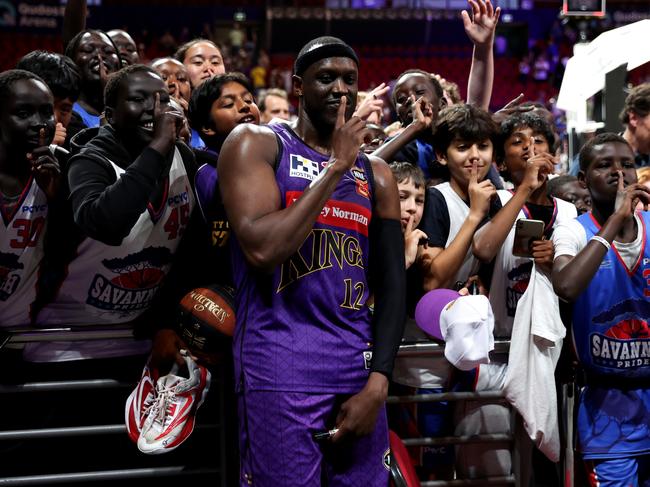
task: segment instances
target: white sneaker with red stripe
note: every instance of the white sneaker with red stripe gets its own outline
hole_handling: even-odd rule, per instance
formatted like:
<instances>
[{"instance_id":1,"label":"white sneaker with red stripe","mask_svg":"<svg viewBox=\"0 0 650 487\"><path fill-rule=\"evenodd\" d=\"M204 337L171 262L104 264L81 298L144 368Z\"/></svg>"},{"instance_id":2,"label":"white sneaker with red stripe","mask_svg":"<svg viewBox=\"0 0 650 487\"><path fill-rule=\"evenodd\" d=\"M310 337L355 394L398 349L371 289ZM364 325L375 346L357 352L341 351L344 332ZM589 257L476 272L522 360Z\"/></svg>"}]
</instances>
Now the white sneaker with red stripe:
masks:
<instances>
[{"instance_id":1,"label":"white sneaker with red stripe","mask_svg":"<svg viewBox=\"0 0 650 487\"><path fill-rule=\"evenodd\" d=\"M146 412L146 418L137 442L139 450L148 454L159 454L173 450L185 441L193 431L196 412L203 402L208 392L211 379L211 374L205 367L198 364L184 351L182 351L189 377L178 375L179 369L176 363L169 374L158 379L155 389L155 400Z\"/></svg>"},{"instance_id":2,"label":"white sneaker with red stripe","mask_svg":"<svg viewBox=\"0 0 650 487\"><path fill-rule=\"evenodd\" d=\"M158 377L158 371L150 367L148 362L144 367L141 379L126 401L125 414L125 422L128 434L133 442L137 443L146 417L146 413L150 408L154 401L155 397L155 384Z\"/></svg>"}]
</instances>

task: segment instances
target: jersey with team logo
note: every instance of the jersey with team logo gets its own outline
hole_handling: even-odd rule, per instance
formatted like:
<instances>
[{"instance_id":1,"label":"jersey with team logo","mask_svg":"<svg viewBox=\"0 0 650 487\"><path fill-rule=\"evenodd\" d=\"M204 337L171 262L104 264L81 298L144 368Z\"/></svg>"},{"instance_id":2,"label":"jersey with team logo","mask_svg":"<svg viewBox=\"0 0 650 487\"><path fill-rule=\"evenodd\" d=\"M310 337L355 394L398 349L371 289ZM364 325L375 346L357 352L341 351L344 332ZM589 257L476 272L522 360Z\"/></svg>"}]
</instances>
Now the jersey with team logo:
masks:
<instances>
[{"instance_id":1,"label":"jersey with team logo","mask_svg":"<svg viewBox=\"0 0 650 487\"><path fill-rule=\"evenodd\" d=\"M38 323L42 325L63 324L74 325L95 324L93 325L124 323L134 320L149 307L171 265L172 259L187 225L195 202L191 186L180 152L176 148L166 184L166 191L159 208L149 204L120 245L114 246L105 244L91 238L84 239L79 246L76 258L69 264L67 275L54 301L44 308L38 315ZM126 171L110 162L118 178Z\"/></svg>"},{"instance_id":2,"label":"jersey with team logo","mask_svg":"<svg viewBox=\"0 0 650 487\"><path fill-rule=\"evenodd\" d=\"M510 337L512 330L516 309L520 298L525 292L528 286L534 262L531 258L514 256L512 252L514 242L516 223L508 234L496 257L490 288L490 302L493 310L495 321L494 337ZM556 225L564 221L576 218L577 214L575 206L561 199L553 198L554 206L554 211L545 231L547 238ZM497 193L504 207L512 197L512 192L500 189ZM519 212L516 220L525 218L530 219L531 215L525 206Z\"/></svg>"},{"instance_id":3,"label":"jersey with team logo","mask_svg":"<svg viewBox=\"0 0 650 487\"><path fill-rule=\"evenodd\" d=\"M238 244L233 245L233 263L238 305L234 350L237 378L241 371L247 388L259 390L357 392L368 379L372 337L369 312L366 302L370 294L367 277L369 241L368 236L372 210L371 167L366 155L359 155L353 166L341 178L300 248L270 275L259 274L249 267ZM276 179L284 208L294 204L313 181L323 173L329 157L310 148L285 124L275 124L268 127L276 133L280 149L276 167Z\"/></svg>"},{"instance_id":4,"label":"jersey with team logo","mask_svg":"<svg viewBox=\"0 0 650 487\"><path fill-rule=\"evenodd\" d=\"M580 448L585 454L585 458L610 458L650 452L650 390L647 386L650 382L650 332L647 324L650 318L650 250L647 246L650 217L648 212L642 212L640 218L644 240L638 259L632 269L628 269L618 253L615 245L607 252L589 285L574 303L573 324L574 343L580 363L590 373L613 378L608 386L598 387L598 380L586 387L580 399L578 422ZM600 226L589 212L578 217L578 221L585 229L587 241L600 230ZM626 379L636 379L640 388L617 389L611 384L630 384Z\"/></svg>"},{"instance_id":5,"label":"jersey with team logo","mask_svg":"<svg viewBox=\"0 0 650 487\"><path fill-rule=\"evenodd\" d=\"M48 208L46 196L34 179L30 178L15 206L8 207L0 206L0 213L2 213L2 238L0 242L0 326L5 327L25 325L30 324L30 307L35 297L35 287L38 274L39 264L43 255L43 239L45 231Z\"/></svg>"}]
</instances>

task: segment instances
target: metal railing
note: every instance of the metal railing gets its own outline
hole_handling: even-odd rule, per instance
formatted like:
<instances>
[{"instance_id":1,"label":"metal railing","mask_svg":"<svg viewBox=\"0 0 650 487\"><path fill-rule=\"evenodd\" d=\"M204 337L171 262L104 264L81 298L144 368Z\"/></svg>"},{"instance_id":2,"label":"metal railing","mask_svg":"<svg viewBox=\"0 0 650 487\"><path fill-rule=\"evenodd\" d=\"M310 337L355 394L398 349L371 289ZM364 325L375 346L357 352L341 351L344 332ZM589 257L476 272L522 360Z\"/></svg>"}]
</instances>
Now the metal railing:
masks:
<instances>
[{"instance_id":1,"label":"metal railing","mask_svg":"<svg viewBox=\"0 0 650 487\"><path fill-rule=\"evenodd\" d=\"M501 433L464 436L429 437L415 438L401 438L406 447L425 446L459 445L474 443L511 443L513 475L476 479L464 479L425 481L420 482L423 487L439 487L497 485L514 485L518 487L527 487L527 481L530 471L530 457L524 452L528 449L522 447L524 441L528 442L521 418L511 406L511 434ZM387 404L438 402L447 401L491 401L505 399L504 391L463 392L445 392L420 395L388 396ZM563 461L565 487L573 487L573 454L571 437L573 402L564 394L565 399L562 405L561 423L568 433L569 439ZM419 342L403 343L400 347L397 357L430 357L434 360L444 360L444 345L429 341L417 341ZM510 345L509 341L495 341L495 348L491 355L507 356Z\"/></svg>"},{"instance_id":2,"label":"metal railing","mask_svg":"<svg viewBox=\"0 0 650 487\"><path fill-rule=\"evenodd\" d=\"M24 475L8 475L0 462L0 485L44 485L89 483L135 479L199 476L212 479L211 485L227 485L227 469L225 453L226 441L223 425L224 412L223 375L214 370L210 398L217 401L218 420L209 424L196 424L194 436L198 432L210 432L218 442L218 454L213 455L214 462L207 465L187 465L194 462L179 462L179 456L175 451L168 462L139 453L135 445L131 444L132 452L127 453L129 467L118 466L108 469L97 469L86 471L54 472ZM0 447L17 448L45 440L61 441L77 438L84 439L78 442L81 448L92 441L102 441L109 437L128 436L124 421L117 424L74 425L55 427L32 427L0 430ZM107 378L98 378L87 380L62 380L38 381L16 384L3 382L0 386L0 395L35 394L59 400L67 393L87 391L90 397L102 390L111 391L124 395L136 384ZM109 328L105 327L58 327L45 329L12 329L4 344L12 348L23 344L47 341L77 341L128 338L133 338L133 330L128 327ZM183 449L201 448L206 445L191 445L193 438L189 438ZM65 455L74 454L68 451L59 453ZM158 461L158 465L150 466L152 461ZM130 465L139 462L143 465ZM200 411L197 419L201 421Z\"/></svg>"},{"instance_id":3,"label":"metal railing","mask_svg":"<svg viewBox=\"0 0 650 487\"><path fill-rule=\"evenodd\" d=\"M207 475L217 477L223 486L227 485L226 438L223 426L224 412L223 376L214 380L212 387L219 387L218 402L219 420L215 423L198 425L196 430L217 431L220 452L214 465L188 467L184 465L162 465L151 467L100 469L84 472L62 472L33 475L4 476L0 471L0 485L72 484L115 480ZM518 451L521 438L518 433L524 429L515 427L519 416L512 410L511 415L511 434L483 434L479 435L411 438L402 438L404 445L408 447L507 442L511 444L513 474L485 479L466 479L422 481L422 487L442 487L492 485L507 485L524 486L517 473L527 471L526 460ZM0 431L0 446L14 440L21 442L78 437L102 437L126 434L126 426L122 423L46 428L22 428ZM13 330L6 343L14 345L43 341L64 340L68 341L122 338L133 338L132 330L128 328L116 329L78 327L59 327L47 329L31 329ZM62 393L75 391L128 390L133 384L111 379L100 378L88 380L48 381L37 381L20 384L0 384L0 395L36 393L50 393L58 396ZM390 396L387 400L387 404L451 401L491 401L504 399L504 391L484 391L480 392L446 392L422 395ZM572 413L573 409L573 398L570 385L565 388L562 420L567 444L564 457L564 487L573 487ZM398 357L428 357L444 360L444 347L434 342L413 342L400 345ZM508 355L509 341L495 341L494 355Z\"/></svg>"}]
</instances>

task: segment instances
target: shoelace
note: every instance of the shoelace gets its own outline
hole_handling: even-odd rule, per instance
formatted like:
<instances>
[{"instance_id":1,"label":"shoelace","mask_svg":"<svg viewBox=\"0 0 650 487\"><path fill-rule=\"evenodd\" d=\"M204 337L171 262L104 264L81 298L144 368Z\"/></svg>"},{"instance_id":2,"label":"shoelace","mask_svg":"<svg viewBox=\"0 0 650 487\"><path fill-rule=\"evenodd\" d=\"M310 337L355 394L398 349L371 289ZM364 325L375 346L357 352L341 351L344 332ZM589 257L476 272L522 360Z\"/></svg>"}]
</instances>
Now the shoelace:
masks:
<instances>
[{"instance_id":1,"label":"shoelace","mask_svg":"<svg viewBox=\"0 0 650 487\"><path fill-rule=\"evenodd\" d=\"M157 391L157 396L154 402L145 409L145 415L154 414L154 423L160 424L164 426L165 420L170 417L168 414L169 410L175 395L175 386L168 386Z\"/></svg>"}]
</instances>

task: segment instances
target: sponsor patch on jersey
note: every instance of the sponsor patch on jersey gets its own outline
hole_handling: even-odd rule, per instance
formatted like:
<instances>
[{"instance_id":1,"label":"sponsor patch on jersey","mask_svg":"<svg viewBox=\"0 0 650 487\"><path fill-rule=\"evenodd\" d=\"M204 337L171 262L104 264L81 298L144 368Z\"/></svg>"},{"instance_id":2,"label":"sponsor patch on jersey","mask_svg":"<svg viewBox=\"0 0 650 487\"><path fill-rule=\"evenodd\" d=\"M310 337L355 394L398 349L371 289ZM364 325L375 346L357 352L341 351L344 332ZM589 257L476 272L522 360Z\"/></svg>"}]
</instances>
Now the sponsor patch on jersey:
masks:
<instances>
[{"instance_id":1,"label":"sponsor patch on jersey","mask_svg":"<svg viewBox=\"0 0 650 487\"><path fill-rule=\"evenodd\" d=\"M87 304L103 310L121 312L125 314L146 309L150 306L155 295L165 275L164 269L172 262L172 252L167 247L148 247L137 253L130 254L123 258L106 259L101 262L106 268L114 273L112 277L96 274L88 291Z\"/></svg>"},{"instance_id":2,"label":"sponsor patch on jersey","mask_svg":"<svg viewBox=\"0 0 650 487\"><path fill-rule=\"evenodd\" d=\"M19 255L11 253L0 252L0 301L6 301L16 290L20 282L20 275L15 272L24 268L23 263L19 262Z\"/></svg>"},{"instance_id":3,"label":"sponsor patch on jersey","mask_svg":"<svg viewBox=\"0 0 650 487\"><path fill-rule=\"evenodd\" d=\"M331 226L343 228L355 231L367 237L371 216L371 212L370 208L354 203L336 200L328 200L325 204L317 220L320 223ZM288 191L285 196L286 206L291 206L303 193L299 191Z\"/></svg>"},{"instance_id":4,"label":"sponsor patch on jersey","mask_svg":"<svg viewBox=\"0 0 650 487\"><path fill-rule=\"evenodd\" d=\"M290 156L290 176L309 180L310 181L314 181L320 174L319 164L300 155L292 154Z\"/></svg>"},{"instance_id":5,"label":"sponsor patch on jersey","mask_svg":"<svg viewBox=\"0 0 650 487\"><path fill-rule=\"evenodd\" d=\"M48 205L46 204L42 204L38 205L22 205L21 208L21 212L26 213L33 214L46 212L48 209Z\"/></svg>"},{"instance_id":6,"label":"sponsor patch on jersey","mask_svg":"<svg viewBox=\"0 0 650 487\"><path fill-rule=\"evenodd\" d=\"M369 198L368 181L365 172L361 169L354 166L351 170L352 175L355 180L356 186L356 193L363 197Z\"/></svg>"}]
</instances>

